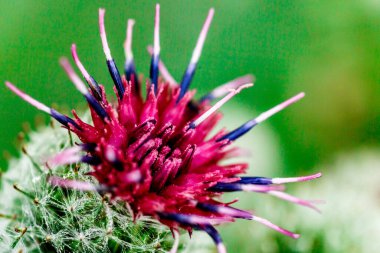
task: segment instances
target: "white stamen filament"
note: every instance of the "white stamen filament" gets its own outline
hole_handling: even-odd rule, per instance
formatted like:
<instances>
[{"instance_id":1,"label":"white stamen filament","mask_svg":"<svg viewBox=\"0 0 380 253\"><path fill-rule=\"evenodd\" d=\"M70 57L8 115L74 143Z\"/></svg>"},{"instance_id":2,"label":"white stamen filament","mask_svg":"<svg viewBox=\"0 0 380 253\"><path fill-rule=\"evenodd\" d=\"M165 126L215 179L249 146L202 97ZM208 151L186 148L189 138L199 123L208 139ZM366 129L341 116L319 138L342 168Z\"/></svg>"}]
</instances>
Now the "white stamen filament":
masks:
<instances>
[{"instance_id":1,"label":"white stamen filament","mask_svg":"<svg viewBox=\"0 0 380 253\"><path fill-rule=\"evenodd\" d=\"M51 114L51 108L50 108L26 94L17 88L11 83L7 81L5 83L8 88L18 96L33 106L42 111L47 112L45 113Z\"/></svg>"},{"instance_id":2,"label":"white stamen filament","mask_svg":"<svg viewBox=\"0 0 380 253\"><path fill-rule=\"evenodd\" d=\"M193 215L192 215L190 216L189 217L189 222L193 224L212 225L220 224L230 220L231 219L225 218L221 218L215 217L209 218L211 217L205 217Z\"/></svg>"},{"instance_id":3,"label":"white stamen filament","mask_svg":"<svg viewBox=\"0 0 380 253\"><path fill-rule=\"evenodd\" d=\"M131 19L128 19L127 25L126 40L124 44L124 48L125 52L126 62L129 63L133 60L132 45L133 27L135 23L135 20Z\"/></svg>"},{"instance_id":4,"label":"white stamen filament","mask_svg":"<svg viewBox=\"0 0 380 253\"><path fill-rule=\"evenodd\" d=\"M89 82L90 80L90 76L86 69L85 69L78 56L76 49L76 45L74 44L72 44L71 50L73 59L75 63L85 79Z\"/></svg>"},{"instance_id":5,"label":"white stamen filament","mask_svg":"<svg viewBox=\"0 0 380 253\"><path fill-rule=\"evenodd\" d=\"M92 184L87 182L73 180L58 178L60 177L50 177L49 179L49 183L55 186L66 188L79 190L84 191L96 191L96 187Z\"/></svg>"},{"instance_id":6,"label":"white stamen filament","mask_svg":"<svg viewBox=\"0 0 380 253\"><path fill-rule=\"evenodd\" d=\"M218 253L227 253L227 251L225 245L222 243L218 243L217 246Z\"/></svg>"},{"instance_id":7,"label":"white stamen filament","mask_svg":"<svg viewBox=\"0 0 380 253\"><path fill-rule=\"evenodd\" d=\"M228 93L231 89L236 89L243 84L252 83L254 79L254 76L250 74L248 74L235 79L228 82L224 84L219 86L213 90L210 94L212 97L216 98L221 97Z\"/></svg>"},{"instance_id":8,"label":"white stamen filament","mask_svg":"<svg viewBox=\"0 0 380 253\"><path fill-rule=\"evenodd\" d=\"M102 41L103 50L107 60L112 60L112 58L109 46L108 45L105 29L104 20L105 13L105 9L101 8L99 10L99 25L101 41Z\"/></svg>"},{"instance_id":9,"label":"white stamen filament","mask_svg":"<svg viewBox=\"0 0 380 253\"><path fill-rule=\"evenodd\" d=\"M300 237L300 235L298 234L293 233L274 224L268 220L257 216L252 216L252 220L256 221L264 225L281 233L288 236L293 238L296 239Z\"/></svg>"},{"instance_id":10,"label":"white stamen filament","mask_svg":"<svg viewBox=\"0 0 380 253\"><path fill-rule=\"evenodd\" d=\"M318 178L322 176L322 173L317 173L312 175L300 177L281 178L273 178L272 181L273 184L280 184L287 183L300 182L312 180Z\"/></svg>"},{"instance_id":11,"label":"white stamen filament","mask_svg":"<svg viewBox=\"0 0 380 253\"><path fill-rule=\"evenodd\" d=\"M253 85L253 83L249 83L249 84L242 85L236 89L233 90L223 98L219 101L213 106L199 117L194 121L193 120L192 126L195 127L202 123L205 120L216 111L220 108L228 101L237 94L243 89L254 86Z\"/></svg>"},{"instance_id":12,"label":"white stamen filament","mask_svg":"<svg viewBox=\"0 0 380 253\"><path fill-rule=\"evenodd\" d=\"M174 242L172 247L171 250L167 253L177 253L178 248L180 240L180 235L178 231L173 229Z\"/></svg>"},{"instance_id":13,"label":"white stamen filament","mask_svg":"<svg viewBox=\"0 0 380 253\"><path fill-rule=\"evenodd\" d=\"M160 52L160 39L159 35L160 17L160 5L158 4L156 4L155 22L154 29L154 48L153 52L154 56L158 56Z\"/></svg>"},{"instance_id":14,"label":"white stamen filament","mask_svg":"<svg viewBox=\"0 0 380 253\"><path fill-rule=\"evenodd\" d=\"M205 22L203 26L200 34L198 38L196 46L193 52L190 64L196 64L198 61L200 57L205 40L211 23L214 14L214 10L212 7L209 11L208 15Z\"/></svg>"},{"instance_id":15,"label":"white stamen filament","mask_svg":"<svg viewBox=\"0 0 380 253\"><path fill-rule=\"evenodd\" d=\"M260 123L282 110L304 97L305 93L302 92L295 96L278 105L267 111L259 115L255 120L258 123Z\"/></svg>"},{"instance_id":16,"label":"white stamen filament","mask_svg":"<svg viewBox=\"0 0 380 253\"><path fill-rule=\"evenodd\" d=\"M226 215L233 217L240 216L249 216L250 214L246 211L234 209L235 208L224 206L218 206L218 213Z\"/></svg>"},{"instance_id":17,"label":"white stamen filament","mask_svg":"<svg viewBox=\"0 0 380 253\"><path fill-rule=\"evenodd\" d=\"M53 167L61 165L77 163L78 162L81 160L82 156L79 152L83 150L81 146L74 146L74 147L67 149L63 151L47 161L47 165L48 163L49 167Z\"/></svg>"},{"instance_id":18,"label":"white stamen filament","mask_svg":"<svg viewBox=\"0 0 380 253\"><path fill-rule=\"evenodd\" d=\"M263 193L270 192L268 193L275 191L282 191L285 189L283 185L261 185L245 184L241 184L241 189L242 191L253 192L265 192Z\"/></svg>"},{"instance_id":19,"label":"white stamen filament","mask_svg":"<svg viewBox=\"0 0 380 253\"><path fill-rule=\"evenodd\" d=\"M87 89L86 85L82 81L78 75L77 75L67 59L65 58L61 58L60 61L60 63L63 68L67 74L69 78L78 90L84 95L88 94L89 92Z\"/></svg>"},{"instance_id":20,"label":"white stamen filament","mask_svg":"<svg viewBox=\"0 0 380 253\"><path fill-rule=\"evenodd\" d=\"M304 200L293 196L284 192L276 191L271 191L267 193L281 199L294 203L299 205L308 207L320 213L321 212L316 206L311 203L315 201L312 201Z\"/></svg>"}]
</instances>

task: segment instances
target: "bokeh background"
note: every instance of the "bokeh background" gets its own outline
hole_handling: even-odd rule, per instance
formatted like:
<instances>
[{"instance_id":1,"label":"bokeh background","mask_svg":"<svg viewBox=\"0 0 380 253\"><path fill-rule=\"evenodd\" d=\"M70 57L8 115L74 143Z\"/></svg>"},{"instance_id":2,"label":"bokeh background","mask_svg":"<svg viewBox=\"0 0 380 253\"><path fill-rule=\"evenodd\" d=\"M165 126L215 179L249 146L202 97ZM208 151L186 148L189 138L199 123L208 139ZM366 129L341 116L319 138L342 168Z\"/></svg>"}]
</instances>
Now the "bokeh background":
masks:
<instances>
[{"instance_id":1,"label":"bokeh background","mask_svg":"<svg viewBox=\"0 0 380 253\"><path fill-rule=\"evenodd\" d=\"M188 63L200 29L210 7L214 7L216 12L193 83L200 96L218 85L241 75L253 73L256 77L255 87L244 91L236 97L229 112L237 115L236 120L231 119L231 124L237 126L252 117L300 91L305 91L306 97L303 101L270 119L265 123L271 131L276 143L275 157L268 153L266 159L281 159L281 164L276 163L277 175L298 175L319 169L328 174L338 170L336 163L337 157L353 157L368 149L377 156L380 140L380 2L375 0L347 1L332 0L326 1L274 0L207 1L199 0L187 1L161 0L161 57L173 75L179 81ZM70 56L70 44L75 42L82 60L95 78L111 90L111 79L108 74L98 32L97 13L99 7L106 7L106 28L113 57L121 70L124 62L123 44L125 37L126 19L136 18L133 46L138 71L147 74L150 60L145 47L153 42L153 21L155 1L50 1L14 0L0 2L0 81L10 80L36 98L49 105L54 105L64 111L76 107L83 107L84 100L68 80L58 63L59 56ZM35 129L35 121L48 123L48 117L31 107L0 85L1 102L0 147L4 154L0 161L1 167L6 170L6 157L18 153L17 134L29 125ZM269 247L268 252L301 251L302 247L289 241L280 242L291 246L278 249ZM240 248L240 252L249 252L249 244L259 244L253 239L245 239L247 248ZM367 162L369 169L380 169L378 163ZM334 185L334 181L325 176L323 184ZM335 193L331 191L320 197L326 200ZM256 141L253 137L243 145ZM379 198L375 196L373 201L380 203ZM235 237L227 239L233 244ZM368 224L362 224L364 232ZM357 173L364 171L358 166ZM241 117L242 111L248 112ZM366 186L362 190L365 196Z\"/></svg>"}]
</instances>

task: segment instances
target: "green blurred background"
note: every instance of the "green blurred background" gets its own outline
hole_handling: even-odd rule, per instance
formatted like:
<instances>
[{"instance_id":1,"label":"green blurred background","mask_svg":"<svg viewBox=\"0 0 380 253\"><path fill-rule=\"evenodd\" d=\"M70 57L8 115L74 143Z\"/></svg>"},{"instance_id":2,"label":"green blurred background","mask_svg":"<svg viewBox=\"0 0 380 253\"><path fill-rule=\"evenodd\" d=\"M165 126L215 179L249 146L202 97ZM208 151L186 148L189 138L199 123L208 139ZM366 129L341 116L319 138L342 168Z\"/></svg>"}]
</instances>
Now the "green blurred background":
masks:
<instances>
[{"instance_id":1,"label":"green blurred background","mask_svg":"<svg viewBox=\"0 0 380 253\"><path fill-rule=\"evenodd\" d=\"M255 87L241 93L234 101L236 114L240 114L239 106L252 112L252 117L300 91L305 91L307 96L303 101L265 122L276 134L280 147L277 151L283 164L278 170L283 174L294 175L330 161L338 154L364 148L377 148L380 143L380 23L380 2L375 0L347 1L334 0L310 1L295 0L185 1L161 1L161 56L172 74L179 81L188 63L201 27L210 7L215 7L216 12L192 86L198 89L198 97L216 86L246 73L253 73L257 79ZM70 44L76 42L80 57L91 74L111 91L111 79L108 74L98 32L97 13L99 7L106 7L106 28L112 53L121 70L124 63L123 43L125 38L126 19L136 18L133 45L138 72L148 73L150 59L145 47L153 42L153 21L155 1L45 1L0 1L0 81L10 80L31 95L49 105L56 104L60 108L67 111L71 108L81 107L85 104L82 97L68 80L58 63L59 56L70 56ZM6 153L15 154L17 150L16 137L27 121L34 125L36 117L48 122L48 117L31 107L0 85L1 102L0 147ZM0 163L4 169L7 161L2 157ZM232 122L236 127L242 123L239 116L239 121Z\"/></svg>"}]
</instances>

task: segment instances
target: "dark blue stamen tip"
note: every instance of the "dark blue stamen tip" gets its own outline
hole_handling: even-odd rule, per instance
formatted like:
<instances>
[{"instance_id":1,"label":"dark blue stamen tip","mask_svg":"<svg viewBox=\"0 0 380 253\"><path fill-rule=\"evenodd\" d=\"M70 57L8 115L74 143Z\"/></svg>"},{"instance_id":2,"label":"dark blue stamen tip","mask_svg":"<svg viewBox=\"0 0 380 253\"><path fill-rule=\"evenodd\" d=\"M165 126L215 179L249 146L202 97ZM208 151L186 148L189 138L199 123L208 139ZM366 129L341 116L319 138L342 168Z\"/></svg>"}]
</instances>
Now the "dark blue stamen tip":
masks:
<instances>
[{"instance_id":1,"label":"dark blue stamen tip","mask_svg":"<svg viewBox=\"0 0 380 253\"><path fill-rule=\"evenodd\" d=\"M133 81L135 85L135 90L138 91L140 87L139 81L137 77L137 73L134 62L132 60L131 62L127 62L126 61L124 70L125 72L126 80L129 81Z\"/></svg>"},{"instance_id":2,"label":"dark blue stamen tip","mask_svg":"<svg viewBox=\"0 0 380 253\"><path fill-rule=\"evenodd\" d=\"M272 180L271 178L261 177L240 177L240 180L236 182L240 184L247 184L264 185L270 185L272 184Z\"/></svg>"},{"instance_id":3,"label":"dark blue stamen tip","mask_svg":"<svg viewBox=\"0 0 380 253\"><path fill-rule=\"evenodd\" d=\"M193 123L195 122L191 122L189 125L189 129L193 129L197 126Z\"/></svg>"},{"instance_id":4,"label":"dark blue stamen tip","mask_svg":"<svg viewBox=\"0 0 380 253\"><path fill-rule=\"evenodd\" d=\"M107 65L112 78L118 92L118 97L119 95L120 100L122 100L125 90L123 85L121 77L116 65L113 59L109 60L107 60Z\"/></svg>"},{"instance_id":5,"label":"dark blue stamen tip","mask_svg":"<svg viewBox=\"0 0 380 253\"><path fill-rule=\"evenodd\" d=\"M196 207L202 210L211 212L218 213L218 206L216 205L209 204L205 203L201 203L199 201L196 205Z\"/></svg>"},{"instance_id":6,"label":"dark blue stamen tip","mask_svg":"<svg viewBox=\"0 0 380 253\"><path fill-rule=\"evenodd\" d=\"M94 156L90 156L86 155L81 158L81 162L87 163L87 164L96 166L97 165L101 164L101 159L98 157Z\"/></svg>"},{"instance_id":7,"label":"dark blue stamen tip","mask_svg":"<svg viewBox=\"0 0 380 253\"><path fill-rule=\"evenodd\" d=\"M210 191L217 192L230 192L241 191L241 186L239 184L231 183L217 183L217 184L207 189Z\"/></svg>"},{"instance_id":8,"label":"dark blue stamen tip","mask_svg":"<svg viewBox=\"0 0 380 253\"><path fill-rule=\"evenodd\" d=\"M155 55L153 54L151 61L150 69L150 73L151 85L154 85L154 91L156 95L158 91L158 79L159 71L158 67L159 61L159 55Z\"/></svg>"},{"instance_id":9,"label":"dark blue stamen tip","mask_svg":"<svg viewBox=\"0 0 380 253\"><path fill-rule=\"evenodd\" d=\"M69 124L73 125L76 128L80 130L81 130L80 126L72 119L69 117L60 113L53 109L51 109L51 116L64 126L69 127Z\"/></svg>"},{"instance_id":10,"label":"dark blue stamen tip","mask_svg":"<svg viewBox=\"0 0 380 253\"><path fill-rule=\"evenodd\" d=\"M194 112L198 113L200 108L199 105L199 103L195 101L189 101L188 106L187 104L187 108Z\"/></svg>"},{"instance_id":11,"label":"dark blue stamen tip","mask_svg":"<svg viewBox=\"0 0 380 253\"><path fill-rule=\"evenodd\" d=\"M220 206L212 204L198 202L196 205L196 207L204 211L212 212L213 213L221 213L220 210L221 208L225 208L229 210L230 214L229 214L231 217L245 219L251 219L252 217L252 216L249 212L238 209L228 206Z\"/></svg>"},{"instance_id":12,"label":"dark blue stamen tip","mask_svg":"<svg viewBox=\"0 0 380 253\"><path fill-rule=\"evenodd\" d=\"M88 83L88 85L89 85L92 92L95 98L99 101L103 100L102 99L102 93L98 83L97 82L91 75L90 77L89 76L90 80Z\"/></svg>"},{"instance_id":13,"label":"dark blue stamen tip","mask_svg":"<svg viewBox=\"0 0 380 253\"><path fill-rule=\"evenodd\" d=\"M209 234L211 238L212 238L216 245L222 244L223 243L221 235L218 232L212 225L204 225L199 227L208 234Z\"/></svg>"},{"instance_id":14,"label":"dark blue stamen tip","mask_svg":"<svg viewBox=\"0 0 380 253\"><path fill-rule=\"evenodd\" d=\"M108 115L106 111L105 110L91 94L87 94L85 95L84 95L89 104L102 119L108 118Z\"/></svg>"},{"instance_id":15,"label":"dark blue stamen tip","mask_svg":"<svg viewBox=\"0 0 380 253\"><path fill-rule=\"evenodd\" d=\"M183 76L180 86L180 93L177 100L177 103L182 99L187 92L189 88L191 82L195 73L196 65L195 63L190 63L184 75Z\"/></svg>"},{"instance_id":16,"label":"dark blue stamen tip","mask_svg":"<svg viewBox=\"0 0 380 253\"><path fill-rule=\"evenodd\" d=\"M81 146L83 150L89 152L93 152L97 146L97 144L95 143L85 143L78 145Z\"/></svg>"},{"instance_id":17,"label":"dark blue stamen tip","mask_svg":"<svg viewBox=\"0 0 380 253\"><path fill-rule=\"evenodd\" d=\"M231 141L233 141L240 137L249 131L255 126L258 124L255 120L256 119L254 119L247 122L238 128L217 139L217 141L222 141L227 139Z\"/></svg>"},{"instance_id":18,"label":"dark blue stamen tip","mask_svg":"<svg viewBox=\"0 0 380 253\"><path fill-rule=\"evenodd\" d=\"M190 221L190 217L188 215L173 213L165 213L162 212L158 213L159 217L163 219L176 221L176 222L180 223L184 225L189 225L189 226L193 225Z\"/></svg>"}]
</instances>

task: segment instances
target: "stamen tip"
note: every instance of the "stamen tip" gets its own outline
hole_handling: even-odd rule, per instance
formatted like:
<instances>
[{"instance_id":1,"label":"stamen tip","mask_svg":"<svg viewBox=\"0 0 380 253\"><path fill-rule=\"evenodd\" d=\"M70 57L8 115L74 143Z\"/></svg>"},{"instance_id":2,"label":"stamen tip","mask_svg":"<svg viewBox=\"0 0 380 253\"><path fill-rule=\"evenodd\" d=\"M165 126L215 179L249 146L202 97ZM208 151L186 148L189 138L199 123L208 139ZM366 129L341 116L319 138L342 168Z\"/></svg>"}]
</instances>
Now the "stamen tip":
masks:
<instances>
[{"instance_id":1,"label":"stamen tip","mask_svg":"<svg viewBox=\"0 0 380 253\"><path fill-rule=\"evenodd\" d=\"M291 237L295 239L299 239L300 238L300 234L293 234Z\"/></svg>"}]
</instances>

